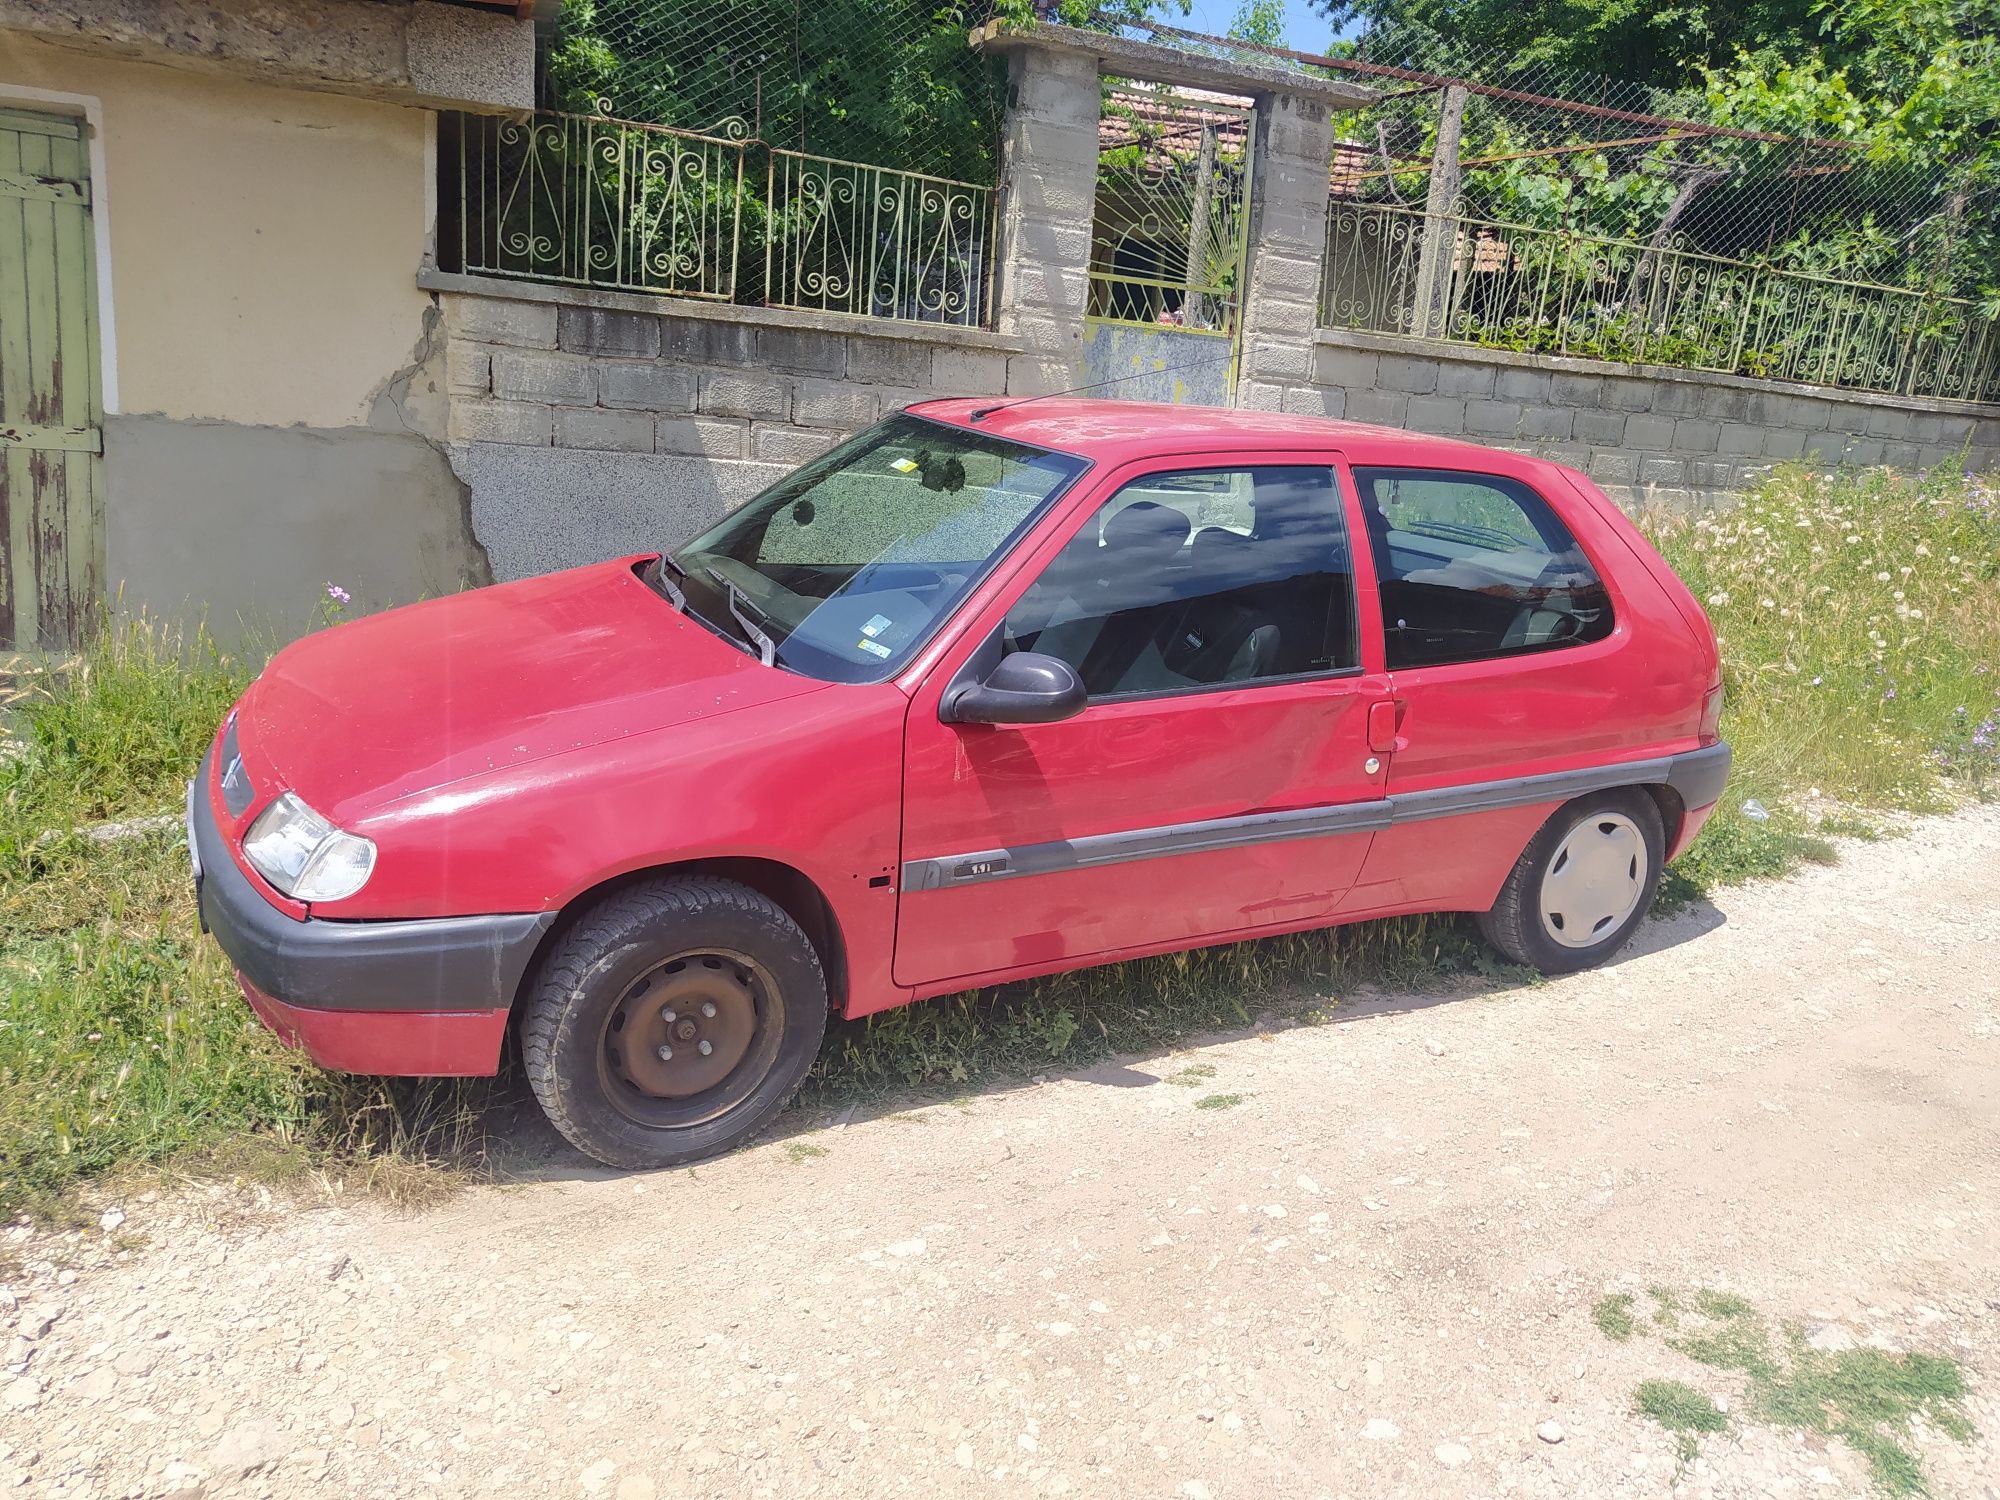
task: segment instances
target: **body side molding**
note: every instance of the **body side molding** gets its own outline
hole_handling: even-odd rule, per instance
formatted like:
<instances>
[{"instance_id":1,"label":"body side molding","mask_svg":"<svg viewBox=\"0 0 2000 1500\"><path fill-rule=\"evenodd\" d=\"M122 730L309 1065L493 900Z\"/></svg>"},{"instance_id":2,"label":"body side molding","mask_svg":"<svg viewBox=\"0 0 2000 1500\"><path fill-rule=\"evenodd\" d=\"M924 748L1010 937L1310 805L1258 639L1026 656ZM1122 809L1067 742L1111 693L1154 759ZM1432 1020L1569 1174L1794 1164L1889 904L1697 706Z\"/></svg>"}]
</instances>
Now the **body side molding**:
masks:
<instances>
[{"instance_id":1,"label":"body side molding","mask_svg":"<svg viewBox=\"0 0 2000 1500\"><path fill-rule=\"evenodd\" d=\"M1617 787L1656 784L1672 785L1688 808L1704 807L1720 798L1730 762L1729 746L1719 743L1693 752L1402 794L1371 800L1151 827L1027 845L908 860L902 867L902 891L916 893L990 881L1287 840L1383 830L1393 825L1568 799Z\"/></svg>"}]
</instances>

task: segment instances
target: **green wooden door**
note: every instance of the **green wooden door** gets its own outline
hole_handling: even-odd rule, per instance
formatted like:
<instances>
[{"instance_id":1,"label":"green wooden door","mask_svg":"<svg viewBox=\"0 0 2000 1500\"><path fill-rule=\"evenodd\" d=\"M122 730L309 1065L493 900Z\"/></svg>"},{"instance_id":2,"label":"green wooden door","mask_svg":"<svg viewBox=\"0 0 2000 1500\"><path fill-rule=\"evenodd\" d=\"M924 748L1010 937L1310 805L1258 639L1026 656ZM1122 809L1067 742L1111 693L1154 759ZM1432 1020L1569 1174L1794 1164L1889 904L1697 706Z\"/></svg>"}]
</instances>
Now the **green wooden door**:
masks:
<instances>
[{"instance_id":1,"label":"green wooden door","mask_svg":"<svg viewBox=\"0 0 2000 1500\"><path fill-rule=\"evenodd\" d=\"M97 617L102 597L102 444L87 143L82 119L0 110L0 647L62 648L79 642Z\"/></svg>"}]
</instances>

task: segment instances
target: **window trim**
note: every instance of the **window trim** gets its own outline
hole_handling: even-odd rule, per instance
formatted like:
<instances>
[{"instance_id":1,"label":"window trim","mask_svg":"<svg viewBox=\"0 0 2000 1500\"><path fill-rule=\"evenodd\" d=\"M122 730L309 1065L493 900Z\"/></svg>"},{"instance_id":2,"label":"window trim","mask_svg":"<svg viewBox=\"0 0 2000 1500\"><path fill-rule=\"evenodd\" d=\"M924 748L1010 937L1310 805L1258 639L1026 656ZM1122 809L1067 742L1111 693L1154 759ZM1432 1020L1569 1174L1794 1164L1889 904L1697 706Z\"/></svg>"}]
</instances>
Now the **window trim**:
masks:
<instances>
[{"instance_id":1,"label":"window trim","mask_svg":"<svg viewBox=\"0 0 2000 1500\"><path fill-rule=\"evenodd\" d=\"M1476 668L1606 645L1625 630L1625 601L1609 570L1548 492L1527 478L1486 468L1462 468L1432 464L1419 465L1377 462L1348 464L1355 508L1367 539L1383 670L1395 674ZM1398 664L1391 660L1393 638L1382 590L1387 579L1384 558L1377 555L1369 500L1363 489L1363 471L1446 481L1484 483L1506 495L1506 486L1517 486L1539 501L1548 518L1561 528L1573 548L1584 558L1605 598L1612 617L1609 631L1595 639L1569 638L1441 660ZM1526 509L1522 512L1545 548L1549 540Z\"/></svg>"},{"instance_id":2,"label":"window trim","mask_svg":"<svg viewBox=\"0 0 2000 1500\"><path fill-rule=\"evenodd\" d=\"M1222 692L1235 692L1364 676L1367 672L1367 639L1362 602L1361 553L1354 547L1356 519L1362 517L1359 491L1343 455L1334 449L1312 454L1288 451L1257 455L1160 455L1161 460L1182 459L1113 476L1111 487L1081 510L1074 527L1067 530L1040 563L1022 570L1031 575L999 612L988 634L950 677L945 696L987 658L989 646L1000 640L1008 614L1090 522L1126 490L1152 479L1187 473L1240 472L1261 469L1325 470L1331 477L1337 513L1350 553L1349 602L1356 660L1351 666L1253 679L1246 682L1196 684L1157 690L1091 695L1071 723L1098 707L1187 698ZM1370 591L1380 598L1375 586L1372 547L1368 559Z\"/></svg>"},{"instance_id":3,"label":"window trim","mask_svg":"<svg viewBox=\"0 0 2000 1500\"><path fill-rule=\"evenodd\" d=\"M1074 469L1043 497L969 577L957 600L935 618L902 652L902 661L869 677L850 679L828 678L776 660L772 668L817 683L839 686L872 686L901 680L952 627L967 606L973 604L980 589L1035 540L1035 535L1094 472L1097 463L1085 455L942 421L906 408L887 414L804 464L797 465L736 506L708 528L674 547L661 548L661 555L677 560L681 552L806 467L860 442L899 417L957 436L988 437L1068 462ZM678 611L733 647L742 648L742 640L705 615L686 608Z\"/></svg>"}]
</instances>

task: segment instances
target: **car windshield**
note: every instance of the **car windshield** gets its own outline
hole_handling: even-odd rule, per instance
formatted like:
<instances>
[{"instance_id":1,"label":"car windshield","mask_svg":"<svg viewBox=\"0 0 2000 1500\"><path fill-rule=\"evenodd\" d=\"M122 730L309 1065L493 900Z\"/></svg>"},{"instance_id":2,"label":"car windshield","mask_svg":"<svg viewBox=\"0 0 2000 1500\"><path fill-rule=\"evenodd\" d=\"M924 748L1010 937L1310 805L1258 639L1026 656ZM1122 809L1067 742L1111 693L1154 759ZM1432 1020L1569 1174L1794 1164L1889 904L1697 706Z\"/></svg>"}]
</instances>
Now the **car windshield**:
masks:
<instances>
[{"instance_id":1,"label":"car windshield","mask_svg":"<svg viewBox=\"0 0 2000 1500\"><path fill-rule=\"evenodd\" d=\"M691 613L762 653L766 638L775 663L803 674L840 682L877 681L896 672L1034 519L1087 467L1085 460L902 414L888 419L797 470L670 556Z\"/></svg>"}]
</instances>

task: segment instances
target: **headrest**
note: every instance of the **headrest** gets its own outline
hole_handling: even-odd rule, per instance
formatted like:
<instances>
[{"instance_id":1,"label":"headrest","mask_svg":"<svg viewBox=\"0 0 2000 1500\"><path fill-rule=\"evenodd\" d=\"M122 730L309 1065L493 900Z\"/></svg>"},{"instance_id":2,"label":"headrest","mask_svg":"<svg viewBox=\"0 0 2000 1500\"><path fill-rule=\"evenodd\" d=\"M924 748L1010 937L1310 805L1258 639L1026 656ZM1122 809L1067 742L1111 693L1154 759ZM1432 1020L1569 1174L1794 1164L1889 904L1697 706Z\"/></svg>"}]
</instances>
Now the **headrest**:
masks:
<instances>
[{"instance_id":1,"label":"headrest","mask_svg":"<svg viewBox=\"0 0 2000 1500\"><path fill-rule=\"evenodd\" d=\"M1188 516L1175 507L1149 501L1138 501L1118 511L1103 526L1104 545L1110 549L1165 553L1177 550L1186 543L1192 528Z\"/></svg>"}]
</instances>

